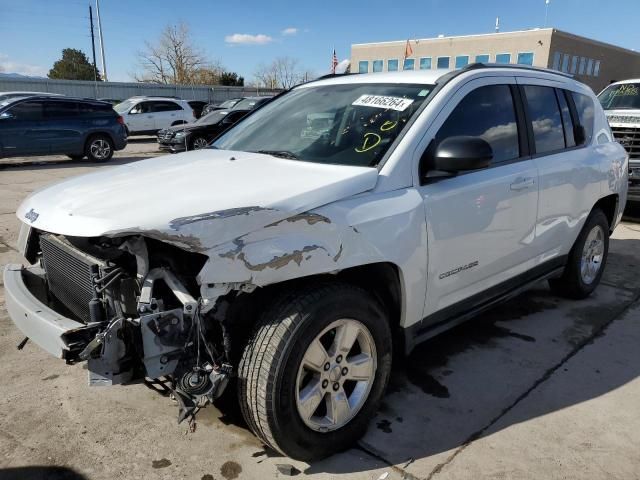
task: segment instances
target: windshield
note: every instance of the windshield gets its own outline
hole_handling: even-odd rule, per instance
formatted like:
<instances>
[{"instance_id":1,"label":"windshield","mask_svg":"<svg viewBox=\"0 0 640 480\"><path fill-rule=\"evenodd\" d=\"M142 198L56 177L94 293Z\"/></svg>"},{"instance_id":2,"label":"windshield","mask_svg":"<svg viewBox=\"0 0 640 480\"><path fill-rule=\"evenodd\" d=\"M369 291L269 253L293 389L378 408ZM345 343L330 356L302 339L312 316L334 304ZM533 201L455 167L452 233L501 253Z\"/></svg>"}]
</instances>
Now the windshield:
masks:
<instances>
[{"instance_id":1,"label":"windshield","mask_svg":"<svg viewBox=\"0 0 640 480\"><path fill-rule=\"evenodd\" d=\"M229 99L219 104L218 107L219 108L227 109L232 107L236 105L241 99Z\"/></svg>"},{"instance_id":2,"label":"windshield","mask_svg":"<svg viewBox=\"0 0 640 480\"><path fill-rule=\"evenodd\" d=\"M421 105L432 89L433 85L397 84L341 84L343 85L310 86L295 89L255 112L214 142L214 148L265 153L288 158L323 163L364 166L374 166L378 164L389 147Z\"/></svg>"},{"instance_id":3,"label":"windshield","mask_svg":"<svg viewBox=\"0 0 640 480\"><path fill-rule=\"evenodd\" d=\"M122 114L128 112L135 104L135 102L131 100L126 100L118 104L113 107L116 112L120 114Z\"/></svg>"},{"instance_id":4,"label":"windshield","mask_svg":"<svg viewBox=\"0 0 640 480\"><path fill-rule=\"evenodd\" d=\"M254 108L257 102L258 103L262 101L262 99L260 98L244 98L235 104L233 108L235 110L250 110Z\"/></svg>"},{"instance_id":5,"label":"windshield","mask_svg":"<svg viewBox=\"0 0 640 480\"><path fill-rule=\"evenodd\" d=\"M202 125L207 124L216 124L220 122L228 114L228 110L216 110L205 115L200 118L193 123Z\"/></svg>"},{"instance_id":6,"label":"windshield","mask_svg":"<svg viewBox=\"0 0 640 480\"><path fill-rule=\"evenodd\" d=\"M640 109L640 83L627 83L625 84L611 85L604 90L598 97L599 100L602 106L605 110L624 109Z\"/></svg>"}]
</instances>

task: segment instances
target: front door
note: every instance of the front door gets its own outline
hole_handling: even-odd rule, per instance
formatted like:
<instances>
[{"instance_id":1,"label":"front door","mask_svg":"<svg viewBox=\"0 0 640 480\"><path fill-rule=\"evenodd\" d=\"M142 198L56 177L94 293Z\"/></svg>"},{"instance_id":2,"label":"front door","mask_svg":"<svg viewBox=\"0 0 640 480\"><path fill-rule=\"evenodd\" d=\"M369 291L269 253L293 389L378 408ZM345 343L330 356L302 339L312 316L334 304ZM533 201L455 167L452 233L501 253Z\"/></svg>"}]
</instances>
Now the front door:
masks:
<instances>
[{"instance_id":1,"label":"front door","mask_svg":"<svg viewBox=\"0 0 640 480\"><path fill-rule=\"evenodd\" d=\"M424 328L432 326L453 315L462 313L482 296L489 295L507 281L531 268L535 254L532 243L534 239L538 193L538 177L536 165L528 156L528 147L525 134L518 119L522 118L514 78L487 77L465 84L452 96L429 129L425 141L433 146L451 136L471 136L484 138L492 147L493 158L488 168L443 178L429 178L430 172L422 172L420 191L424 200L428 239L428 272Z\"/></svg>"},{"instance_id":2,"label":"front door","mask_svg":"<svg viewBox=\"0 0 640 480\"><path fill-rule=\"evenodd\" d=\"M28 101L21 102L17 104L5 111L0 119L0 144L3 156L13 156L24 155L45 154L49 153L49 143L44 141L40 133L43 123L43 105L41 100Z\"/></svg>"},{"instance_id":3,"label":"front door","mask_svg":"<svg viewBox=\"0 0 640 480\"><path fill-rule=\"evenodd\" d=\"M127 126L130 132L143 132L155 130L155 118L151 108L152 102L148 101L144 101L137 104L132 108L127 116Z\"/></svg>"}]
</instances>

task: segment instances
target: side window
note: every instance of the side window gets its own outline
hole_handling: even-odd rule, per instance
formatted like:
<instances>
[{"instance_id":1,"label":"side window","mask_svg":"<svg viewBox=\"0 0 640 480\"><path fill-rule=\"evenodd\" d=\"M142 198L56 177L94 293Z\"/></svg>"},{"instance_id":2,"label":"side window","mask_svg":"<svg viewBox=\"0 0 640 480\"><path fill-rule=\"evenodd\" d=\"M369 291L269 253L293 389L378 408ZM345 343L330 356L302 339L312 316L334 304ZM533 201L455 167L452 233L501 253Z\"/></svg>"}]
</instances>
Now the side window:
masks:
<instances>
[{"instance_id":1,"label":"side window","mask_svg":"<svg viewBox=\"0 0 640 480\"><path fill-rule=\"evenodd\" d=\"M153 102L152 112L164 112L171 111L182 110L182 107L177 104L178 103L167 101L159 101L157 102Z\"/></svg>"},{"instance_id":2,"label":"side window","mask_svg":"<svg viewBox=\"0 0 640 480\"><path fill-rule=\"evenodd\" d=\"M455 108L437 133L436 138L437 143L451 136L472 136L481 137L491 145L493 152L493 164L518 158L520 153L516 115L510 87L506 85L489 85L477 89L468 94Z\"/></svg>"},{"instance_id":3,"label":"side window","mask_svg":"<svg viewBox=\"0 0 640 480\"><path fill-rule=\"evenodd\" d=\"M564 129L565 143L568 148L576 146L574 134L574 127L564 90L556 90L558 100L562 116L563 125Z\"/></svg>"},{"instance_id":4,"label":"side window","mask_svg":"<svg viewBox=\"0 0 640 480\"><path fill-rule=\"evenodd\" d=\"M151 107L152 102L140 102L131 109L130 113L135 114L140 114L149 113L151 110L150 105Z\"/></svg>"},{"instance_id":5,"label":"side window","mask_svg":"<svg viewBox=\"0 0 640 480\"><path fill-rule=\"evenodd\" d=\"M585 143L590 144L593 135L594 125L594 104L592 100L589 96L571 91L577 112L580 125L585 129Z\"/></svg>"},{"instance_id":6,"label":"side window","mask_svg":"<svg viewBox=\"0 0 640 480\"><path fill-rule=\"evenodd\" d=\"M550 87L526 85L524 90L535 141L535 150L537 154L552 152L565 148L565 141L562 120L558 103L554 89Z\"/></svg>"},{"instance_id":7,"label":"side window","mask_svg":"<svg viewBox=\"0 0 640 480\"><path fill-rule=\"evenodd\" d=\"M30 121L41 120L43 117L43 105L41 101L35 101L33 102L24 102L14 106L8 110L8 113L12 114L15 119L23 121Z\"/></svg>"},{"instance_id":8,"label":"side window","mask_svg":"<svg viewBox=\"0 0 640 480\"><path fill-rule=\"evenodd\" d=\"M75 102L48 101L44 103L44 116L47 118L64 118L73 117L78 115L78 104Z\"/></svg>"}]
</instances>

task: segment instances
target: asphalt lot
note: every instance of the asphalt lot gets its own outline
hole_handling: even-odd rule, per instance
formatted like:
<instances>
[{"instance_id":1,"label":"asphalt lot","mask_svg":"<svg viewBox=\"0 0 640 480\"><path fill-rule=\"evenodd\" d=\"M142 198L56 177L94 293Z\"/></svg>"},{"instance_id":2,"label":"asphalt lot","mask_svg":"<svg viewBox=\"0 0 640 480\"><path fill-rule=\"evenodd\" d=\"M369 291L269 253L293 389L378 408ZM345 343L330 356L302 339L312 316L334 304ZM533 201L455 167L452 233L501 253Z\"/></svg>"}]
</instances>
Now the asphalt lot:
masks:
<instances>
[{"instance_id":1,"label":"asphalt lot","mask_svg":"<svg viewBox=\"0 0 640 480\"><path fill-rule=\"evenodd\" d=\"M590 299L577 302L554 298L543 284L473 321L436 338L419 347L403 365L397 365L383 407L358 447L311 465L290 460L265 449L246 428L230 396L198 414L195 431L176 423L177 408L169 398L142 384L124 387L88 388L83 365L67 366L28 343L22 352L15 348L22 338L5 313L3 288L0 283L0 442L0 479L95 479L120 478L221 480L286 477L276 465L293 465L297 477L365 479L535 479L640 479L640 414L640 304L640 225L631 218L618 227L611 241L609 261L601 286ZM108 164L90 164L57 157L42 162L32 159L0 160L0 265L21 260L15 248L19 222L13 212L27 193L62 178L136 160L155 154L156 144L149 139L134 140Z\"/></svg>"}]
</instances>

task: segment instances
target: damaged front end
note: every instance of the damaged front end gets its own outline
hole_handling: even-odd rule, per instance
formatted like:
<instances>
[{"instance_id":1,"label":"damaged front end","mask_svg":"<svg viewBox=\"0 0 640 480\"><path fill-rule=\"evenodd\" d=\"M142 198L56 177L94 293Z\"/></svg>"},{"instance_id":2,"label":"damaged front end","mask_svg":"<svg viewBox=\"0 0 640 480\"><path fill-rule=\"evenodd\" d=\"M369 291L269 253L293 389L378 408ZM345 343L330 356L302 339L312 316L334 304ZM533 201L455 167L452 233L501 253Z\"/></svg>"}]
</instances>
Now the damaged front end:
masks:
<instances>
[{"instance_id":1,"label":"damaged front end","mask_svg":"<svg viewBox=\"0 0 640 480\"><path fill-rule=\"evenodd\" d=\"M85 238L50 234L30 229L24 255L33 265L28 268L11 264L5 271L8 310L15 323L27 336L46 350L70 363L88 361L89 385L111 385L131 383L146 378L165 378L180 406L179 421L194 413L196 409L218 398L224 390L232 373L228 333L220 311L225 305L222 295L201 301L196 277L208 258L203 255L185 251L169 244L141 236Z\"/></svg>"}]
</instances>

